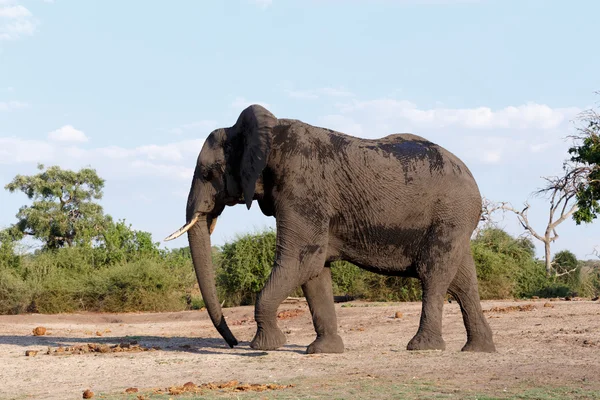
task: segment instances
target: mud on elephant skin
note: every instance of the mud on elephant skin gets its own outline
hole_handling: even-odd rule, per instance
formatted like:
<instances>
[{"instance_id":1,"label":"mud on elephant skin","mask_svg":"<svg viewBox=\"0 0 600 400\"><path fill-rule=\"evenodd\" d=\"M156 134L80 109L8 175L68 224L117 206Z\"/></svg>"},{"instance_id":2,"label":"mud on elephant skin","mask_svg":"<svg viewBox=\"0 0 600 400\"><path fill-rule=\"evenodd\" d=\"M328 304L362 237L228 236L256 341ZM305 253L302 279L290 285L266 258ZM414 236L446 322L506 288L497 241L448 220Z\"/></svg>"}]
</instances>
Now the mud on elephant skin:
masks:
<instances>
[{"instance_id":1,"label":"mud on elephant skin","mask_svg":"<svg viewBox=\"0 0 600 400\"><path fill-rule=\"evenodd\" d=\"M292 119L279 119L258 104L243 110L234 126L214 130L207 138L198 156L187 203L186 224L166 240L171 240L187 232L195 270L207 309L214 325L231 347L238 343L226 324L217 296L210 249L210 234L218 217L228 205L245 204L249 209L255 199L264 215L276 217L277 239L276 256L270 277L258 296L255 308L257 331L250 347L269 351L285 344L285 336L278 327L276 316L278 306L296 287L301 286L309 305L317 338L307 349L307 353L340 353L345 349L338 332L332 290L330 263L336 260L345 260L365 269L387 275L416 277L421 281L423 292L422 310L419 329L407 346L408 350L445 349L442 337L442 310L445 293L450 292L460 305L468 339L462 350L479 351L495 351L492 334L481 308L475 268L470 249L470 237L479 220L482 200L475 180L466 165L449 151L414 134L395 134L373 140L361 139Z\"/></svg>"}]
</instances>

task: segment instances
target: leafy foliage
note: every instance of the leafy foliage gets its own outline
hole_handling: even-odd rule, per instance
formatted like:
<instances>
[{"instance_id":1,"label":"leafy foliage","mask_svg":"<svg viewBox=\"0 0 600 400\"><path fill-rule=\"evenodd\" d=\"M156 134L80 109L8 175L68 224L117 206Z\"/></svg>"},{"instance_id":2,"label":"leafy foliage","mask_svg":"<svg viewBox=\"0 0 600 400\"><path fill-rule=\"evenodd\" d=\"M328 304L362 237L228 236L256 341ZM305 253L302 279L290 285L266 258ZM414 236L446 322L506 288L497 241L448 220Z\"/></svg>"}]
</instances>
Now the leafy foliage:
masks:
<instances>
[{"instance_id":1,"label":"leafy foliage","mask_svg":"<svg viewBox=\"0 0 600 400\"><path fill-rule=\"evenodd\" d=\"M4 267L15 268L19 266L20 262L20 258L15 253L15 247L16 241L13 234L10 229L0 230L0 268Z\"/></svg>"},{"instance_id":2,"label":"leafy foliage","mask_svg":"<svg viewBox=\"0 0 600 400\"><path fill-rule=\"evenodd\" d=\"M274 261L276 242L276 234L272 229L259 234L253 235L249 234L240 236L232 242L224 245L221 250L218 262L217 283L221 295L227 299L227 303L231 305L241 305L252 304L255 300L257 294L267 281Z\"/></svg>"},{"instance_id":3,"label":"leafy foliage","mask_svg":"<svg viewBox=\"0 0 600 400\"><path fill-rule=\"evenodd\" d=\"M525 287L532 284L527 281L537 275L530 273L537 268L543 270L534 259L534 246L529 238L514 238L504 231L497 228L488 228L481 231L477 237L472 241L472 250L477 270L480 294L483 299L520 297L533 289Z\"/></svg>"},{"instance_id":4,"label":"leafy foliage","mask_svg":"<svg viewBox=\"0 0 600 400\"><path fill-rule=\"evenodd\" d=\"M101 259L101 264L106 265L113 265L120 262L127 261L132 261L141 257L153 257L159 254L158 243L153 242L151 233L132 229L131 226L126 224L125 220L120 220L115 223L110 216L107 216L104 230L100 233L96 253Z\"/></svg>"},{"instance_id":5,"label":"leafy foliage","mask_svg":"<svg viewBox=\"0 0 600 400\"><path fill-rule=\"evenodd\" d=\"M584 178L578 187L576 196L577 200L578 210L573 214L573 218L578 225L582 222L590 223L595 219L600 211L600 204L598 200L600 195L600 115L592 110L580 114L580 119L584 126L579 129L579 134L576 138L577 143L568 150L571 155L571 161L577 164L567 173L579 173L583 172Z\"/></svg>"},{"instance_id":6,"label":"leafy foliage","mask_svg":"<svg viewBox=\"0 0 600 400\"><path fill-rule=\"evenodd\" d=\"M11 192L20 191L26 194L33 201L31 205L21 207L16 215L18 220L16 226L21 234L32 236L42 241L46 249L52 249L79 244L88 244L102 232L106 223L102 207L94 201L102 199L102 189L105 181L97 175L95 170L87 167L76 172L62 169L56 165L45 169L42 164L38 165L39 173L31 176L18 175L4 187Z\"/></svg>"},{"instance_id":7,"label":"leafy foliage","mask_svg":"<svg viewBox=\"0 0 600 400\"><path fill-rule=\"evenodd\" d=\"M576 268L578 265L578 261L574 253L568 250L563 250L558 252L554 255L553 262L554 264L564 271L570 270Z\"/></svg>"}]
</instances>

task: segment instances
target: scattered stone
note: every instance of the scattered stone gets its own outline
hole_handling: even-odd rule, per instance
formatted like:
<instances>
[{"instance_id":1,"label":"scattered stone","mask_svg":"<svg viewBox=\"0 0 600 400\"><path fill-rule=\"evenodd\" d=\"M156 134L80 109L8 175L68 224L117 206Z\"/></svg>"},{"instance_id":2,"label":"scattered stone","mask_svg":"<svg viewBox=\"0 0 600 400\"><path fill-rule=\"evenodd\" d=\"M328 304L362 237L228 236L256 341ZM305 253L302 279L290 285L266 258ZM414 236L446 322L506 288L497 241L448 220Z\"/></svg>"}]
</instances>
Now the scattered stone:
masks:
<instances>
[{"instance_id":1,"label":"scattered stone","mask_svg":"<svg viewBox=\"0 0 600 400\"><path fill-rule=\"evenodd\" d=\"M233 381L218 383L206 383L199 385L189 381L182 386L172 386L164 389L155 388L151 390L155 394L160 395L169 394L167 395L195 394L202 393L206 391L212 391L216 390L228 392L260 392L270 390L278 390L295 387L295 385L262 384L255 384L241 383L235 380ZM138 400L143 400L139 397L138 395Z\"/></svg>"},{"instance_id":2,"label":"scattered stone","mask_svg":"<svg viewBox=\"0 0 600 400\"><path fill-rule=\"evenodd\" d=\"M159 350L162 348L155 346L149 348L141 346L135 341L127 343L121 343L116 345L98 344L93 343L89 344L63 347L62 345L55 349L48 347L46 354L49 355L63 355L72 354L74 355L92 353L102 353L104 354L109 353L132 352L142 352Z\"/></svg>"},{"instance_id":3,"label":"scattered stone","mask_svg":"<svg viewBox=\"0 0 600 400\"><path fill-rule=\"evenodd\" d=\"M26 356L29 357L35 357L38 353L38 351L34 350L27 350L25 353Z\"/></svg>"},{"instance_id":4,"label":"scattered stone","mask_svg":"<svg viewBox=\"0 0 600 400\"><path fill-rule=\"evenodd\" d=\"M86 399L91 399L94 395L94 393L90 390L88 389L83 392L83 398Z\"/></svg>"},{"instance_id":5,"label":"scattered stone","mask_svg":"<svg viewBox=\"0 0 600 400\"><path fill-rule=\"evenodd\" d=\"M130 387L125 390L125 393L131 394L132 393L137 393L139 391L138 388L134 387Z\"/></svg>"},{"instance_id":6,"label":"scattered stone","mask_svg":"<svg viewBox=\"0 0 600 400\"><path fill-rule=\"evenodd\" d=\"M532 296L532 299L536 300L539 299L539 296Z\"/></svg>"},{"instance_id":7,"label":"scattered stone","mask_svg":"<svg viewBox=\"0 0 600 400\"><path fill-rule=\"evenodd\" d=\"M567 296L563 299L566 301L570 301L573 299L569 296Z\"/></svg>"},{"instance_id":8,"label":"scattered stone","mask_svg":"<svg viewBox=\"0 0 600 400\"><path fill-rule=\"evenodd\" d=\"M593 298L592 297L591 301L598 301L600 298L599 296L597 296Z\"/></svg>"},{"instance_id":9,"label":"scattered stone","mask_svg":"<svg viewBox=\"0 0 600 400\"><path fill-rule=\"evenodd\" d=\"M40 326L33 329L33 335L36 336L42 336L46 334L46 328Z\"/></svg>"},{"instance_id":10,"label":"scattered stone","mask_svg":"<svg viewBox=\"0 0 600 400\"><path fill-rule=\"evenodd\" d=\"M398 319L403 317L403 316L402 312L398 311L395 314L395 318Z\"/></svg>"},{"instance_id":11,"label":"scattered stone","mask_svg":"<svg viewBox=\"0 0 600 400\"><path fill-rule=\"evenodd\" d=\"M550 308L554 308L554 305L550 304L552 303L547 302L545 304L544 302L544 307Z\"/></svg>"},{"instance_id":12,"label":"scattered stone","mask_svg":"<svg viewBox=\"0 0 600 400\"><path fill-rule=\"evenodd\" d=\"M96 336L103 336L103 333L99 331L96 331Z\"/></svg>"}]
</instances>

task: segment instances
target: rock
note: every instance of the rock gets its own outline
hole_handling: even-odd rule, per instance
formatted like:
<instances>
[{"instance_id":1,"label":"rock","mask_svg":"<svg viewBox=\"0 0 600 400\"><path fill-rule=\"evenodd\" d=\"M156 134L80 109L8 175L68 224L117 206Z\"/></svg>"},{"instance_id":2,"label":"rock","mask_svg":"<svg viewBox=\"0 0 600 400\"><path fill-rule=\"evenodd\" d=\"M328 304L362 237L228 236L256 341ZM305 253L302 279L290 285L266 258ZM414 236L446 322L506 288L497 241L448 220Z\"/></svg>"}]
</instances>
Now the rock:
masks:
<instances>
[{"instance_id":1,"label":"rock","mask_svg":"<svg viewBox=\"0 0 600 400\"><path fill-rule=\"evenodd\" d=\"M138 388L132 387L125 389L125 393L136 393L138 392Z\"/></svg>"},{"instance_id":2,"label":"rock","mask_svg":"<svg viewBox=\"0 0 600 400\"><path fill-rule=\"evenodd\" d=\"M197 385L192 382L188 382L184 384L183 387L187 389L193 388L197 388Z\"/></svg>"},{"instance_id":3,"label":"rock","mask_svg":"<svg viewBox=\"0 0 600 400\"><path fill-rule=\"evenodd\" d=\"M536 300L539 299L539 296L532 296L532 299Z\"/></svg>"},{"instance_id":4,"label":"rock","mask_svg":"<svg viewBox=\"0 0 600 400\"><path fill-rule=\"evenodd\" d=\"M553 308L554 308L554 305L550 304L552 303L547 302L545 304L544 302L544 307Z\"/></svg>"},{"instance_id":5,"label":"rock","mask_svg":"<svg viewBox=\"0 0 600 400\"><path fill-rule=\"evenodd\" d=\"M569 296L567 296L563 299L566 301L570 301L573 299Z\"/></svg>"},{"instance_id":6,"label":"rock","mask_svg":"<svg viewBox=\"0 0 600 400\"><path fill-rule=\"evenodd\" d=\"M33 329L33 335L36 336L42 336L46 334L46 329L47 328L39 326L41 327L35 327L37 328Z\"/></svg>"},{"instance_id":7,"label":"rock","mask_svg":"<svg viewBox=\"0 0 600 400\"><path fill-rule=\"evenodd\" d=\"M27 350L25 353L26 356L29 357L33 357L37 355L38 351L32 350Z\"/></svg>"},{"instance_id":8,"label":"rock","mask_svg":"<svg viewBox=\"0 0 600 400\"><path fill-rule=\"evenodd\" d=\"M88 389L83 392L83 398L86 399L91 399L94 395L94 393L90 390Z\"/></svg>"},{"instance_id":9,"label":"rock","mask_svg":"<svg viewBox=\"0 0 600 400\"><path fill-rule=\"evenodd\" d=\"M105 344L100 346L99 351L101 353L110 353L111 351L111 347Z\"/></svg>"},{"instance_id":10,"label":"rock","mask_svg":"<svg viewBox=\"0 0 600 400\"><path fill-rule=\"evenodd\" d=\"M97 331L96 334L96 336L103 336L103 333L99 331Z\"/></svg>"},{"instance_id":11,"label":"rock","mask_svg":"<svg viewBox=\"0 0 600 400\"><path fill-rule=\"evenodd\" d=\"M398 318L402 318L403 316L402 312L398 311L395 314L395 318L398 319Z\"/></svg>"},{"instance_id":12,"label":"rock","mask_svg":"<svg viewBox=\"0 0 600 400\"><path fill-rule=\"evenodd\" d=\"M593 298L592 297L591 301L598 301L600 298L599 296L597 296Z\"/></svg>"}]
</instances>

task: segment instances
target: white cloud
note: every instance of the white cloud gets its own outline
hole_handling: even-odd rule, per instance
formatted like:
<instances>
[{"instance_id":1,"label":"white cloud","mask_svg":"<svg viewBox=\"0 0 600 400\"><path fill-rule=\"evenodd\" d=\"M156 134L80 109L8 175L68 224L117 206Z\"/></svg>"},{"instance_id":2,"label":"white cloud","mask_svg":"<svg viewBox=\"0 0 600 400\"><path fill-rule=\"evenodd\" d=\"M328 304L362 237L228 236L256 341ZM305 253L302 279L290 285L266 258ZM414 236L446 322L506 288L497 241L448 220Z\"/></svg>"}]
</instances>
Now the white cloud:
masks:
<instances>
[{"instance_id":1,"label":"white cloud","mask_svg":"<svg viewBox=\"0 0 600 400\"><path fill-rule=\"evenodd\" d=\"M15 40L23 36L30 36L34 34L38 24L37 20L33 16L31 12L25 7L14 1L8 0L2 0L0 3L0 40Z\"/></svg>"},{"instance_id":2,"label":"white cloud","mask_svg":"<svg viewBox=\"0 0 600 400\"><path fill-rule=\"evenodd\" d=\"M21 18L28 17L32 16L31 12L26 8L20 5L8 5L0 8L0 18L4 18L15 19Z\"/></svg>"},{"instance_id":3,"label":"white cloud","mask_svg":"<svg viewBox=\"0 0 600 400\"><path fill-rule=\"evenodd\" d=\"M378 99L366 101L356 101L338 106L343 114L353 113L367 113L378 118L391 119L402 121L410 126L423 127L435 127L440 128L454 126L471 129L491 129L495 128L512 129L554 129L576 115L580 110L576 108L558 108L554 109L546 105L533 103L529 103L518 106L510 106L496 110L486 107L480 107L465 109L439 108L427 109L420 109L413 103L408 101L391 99Z\"/></svg>"},{"instance_id":4,"label":"white cloud","mask_svg":"<svg viewBox=\"0 0 600 400\"><path fill-rule=\"evenodd\" d=\"M378 138L394 133L412 133L423 136L446 147L467 161L490 165L508 163L519 163L535 154L546 157L557 158L560 166L560 159L566 157L565 146L560 145L561 140L568 134L570 128L569 123L581 110L575 107L554 108L544 104L531 103L494 109L490 107L482 106L470 108L453 108L439 104L431 108L420 108L413 102L391 98L385 98L366 100L352 98L334 105L339 112L316 118L315 125L321 126L352 135L367 138Z\"/></svg>"},{"instance_id":5,"label":"white cloud","mask_svg":"<svg viewBox=\"0 0 600 400\"><path fill-rule=\"evenodd\" d=\"M17 138L6 137L4 138L0 138L0 164L33 163L48 161L53 159L55 155L55 148L51 144L37 140L25 140Z\"/></svg>"},{"instance_id":6,"label":"white cloud","mask_svg":"<svg viewBox=\"0 0 600 400\"><path fill-rule=\"evenodd\" d=\"M190 140L160 145L152 144L129 148L115 146L87 149L65 142L58 141L52 142L40 140L28 140L9 137L0 139L0 164L45 163L55 163L65 168L79 168L86 165L90 165L98 170L101 176L108 178L121 180L139 176L160 177L187 181L191 179L197 156L205 139Z\"/></svg>"},{"instance_id":7,"label":"white cloud","mask_svg":"<svg viewBox=\"0 0 600 400\"><path fill-rule=\"evenodd\" d=\"M23 102L17 101L9 101L7 102L0 102L0 112L7 112L20 109L27 108L28 104Z\"/></svg>"},{"instance_id":8,"label":"white cloud","mask_svg":"<svg viewBox=\"0 0 600 400\"><path fill-rule=\"evenodd\" d=\"M250 0L250 2L255 4L264 9L272 5L273 1L274 0Z\"/></svg>"},{"instance_id":9,"label":"white cloud","mask_svg":"<svg viewBox=\"0 0 600 400\"><path fill-rule=\"evenodd\" d=\"M67 142L87 142L88 140L85 134L81 131L76 129L71 125L66 125L54 131L53 131L48 134L48 138L54 141Z\"/></svg>"},{"instance_id":10,"label":"white cloud","mask_svg":"<svg viewBox=\"0 0 600 400\"><path fill-rule=\"evenodd\" d=\"M352 97L355 95L353 93L345 89L341 88L336 88L326 87L324 88L315 89L309 90L287 90L288 95L293 98L304 99L317 99L323 97Z\"/></svg>"},{"instance_id":11,"label":"white cloud","mask_svg":"<svg viewBox=\"0 0 600 400\"><path fill-rule=\"evenodd\" d=\"M232 103L231 102L231 107L241 112L244 109L251 105L256 104L260 105L268 109L270 108L270 104L263 102L252 102L247 100L243 97L236 97Z\"/></svg>"}]
</instances>

